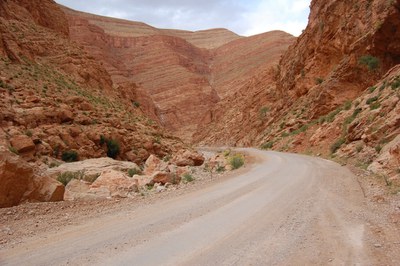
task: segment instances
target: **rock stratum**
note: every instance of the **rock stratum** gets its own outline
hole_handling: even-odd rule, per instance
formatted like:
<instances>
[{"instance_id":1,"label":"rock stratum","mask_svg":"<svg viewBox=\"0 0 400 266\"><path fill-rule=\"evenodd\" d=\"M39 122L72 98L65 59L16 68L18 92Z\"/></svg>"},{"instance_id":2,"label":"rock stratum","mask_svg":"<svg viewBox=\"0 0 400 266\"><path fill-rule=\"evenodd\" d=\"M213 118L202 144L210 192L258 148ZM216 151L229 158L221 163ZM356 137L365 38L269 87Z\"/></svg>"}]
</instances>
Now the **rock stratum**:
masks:
<instances>
[{"instance_id":1,"label":"rock stratum","mask_svg":"<svg viewBox=\"0 0 400 266\"><path fill-rule=\"evenodd\" d=\"M237 35L225 29L214 29L195 32L157 29L142 23L97 16L72 10L67 8L63 8L69 22L69 30L71 39L84 46L86 51L103 64L110 75L114 85L123 88L135 86L138 95L137 100L149 116L177 135L189 141L197 126L204 116L216 103L232 94L257 72L261 69L277 63L281 55L294 40L292 36L283 32L273 32L246 38Z\"/></svg>"}]
</instances>

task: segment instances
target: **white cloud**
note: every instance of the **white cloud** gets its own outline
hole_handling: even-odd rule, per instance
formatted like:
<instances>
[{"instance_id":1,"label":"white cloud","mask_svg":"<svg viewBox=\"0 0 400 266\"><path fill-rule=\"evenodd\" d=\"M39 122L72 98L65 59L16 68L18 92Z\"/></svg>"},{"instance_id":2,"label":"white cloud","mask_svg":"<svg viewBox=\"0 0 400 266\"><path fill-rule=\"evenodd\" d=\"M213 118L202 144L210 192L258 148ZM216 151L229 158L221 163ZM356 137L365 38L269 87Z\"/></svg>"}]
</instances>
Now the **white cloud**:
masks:
<instances>
[{"instance_id":1,"label":"white cloud","mask_svg":"<svg viewBox=\"0 0 400 266\"><path fill-rule=\"evenodd\" d=\"M274 1L269 0L265 1L262 1L255 10L246 14L248 24L247 31L243 34L248 35L252 35L273 30L282 30L296 36L300 35L302 31L307 26L307 22L306 18L309 12L309 1L305 0L296 0L292 1L288 0Z\"/></svg>"}]
</instances>

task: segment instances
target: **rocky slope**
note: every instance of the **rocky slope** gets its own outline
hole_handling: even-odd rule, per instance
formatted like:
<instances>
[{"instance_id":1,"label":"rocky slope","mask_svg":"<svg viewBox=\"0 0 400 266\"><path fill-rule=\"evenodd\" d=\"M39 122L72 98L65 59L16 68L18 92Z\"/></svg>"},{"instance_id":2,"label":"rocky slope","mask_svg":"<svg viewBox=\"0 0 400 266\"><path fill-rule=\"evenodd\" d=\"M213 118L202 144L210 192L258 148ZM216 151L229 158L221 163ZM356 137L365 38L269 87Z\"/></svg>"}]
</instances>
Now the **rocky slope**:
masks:
<instances>
[{"instance_id":1,"label":"rocky slope","mask_svg":"<svg viewBox=\"0 0 400 266\"><path fill-rule=\"evenodd\" d=\"M48 178L42 175L43 170L60 164L60 160L79 160L108 156L141 164L153 153L159 157L170 156L186 147L180 140L166 133L155 121L151 120L135 102L138 94L135 86L126 86L120 85L118 90L106 68L92 56L83 51L81 47L69 40L69 25L63 11L52 1L16 1L0 1L0 143L2 156L0 161L1 183L8 185L0 186L10 192L9 187L23 187L17 197L7 197L14 194L2 191L0 195L6 193L1 205L26 199L39 200L51 199L52 195L44 197L47 191L40 188ZM26 172L25 180L11 174L13 166L25 162L33 162L22 170ZM19 163L15 163L15 156L20 159Z\"/></svg>"},{"instance_id":2,"label":"rocky slope","mask_svg":"<svg viewBox=\"0 0 400 266\"><path fill-rule=\"evenodd\" d=\"M344 144L343 153L348 157L363 159L368 166L373 161L369 169L382 169L391 176L398 176L399 158L396 153L399 129L398 99L399 95L396 86L397 68L391 69L400 63L400 1L359 1L355 3L344 1L326 1L314 0L311 4L311 12L306 30L284 54L278 65L260 74L241 88L234 95L223 100L205 117L196 134L195 140L202 144L255 145L288 151L329 154L334 153ZM368 156L354 154L354 145L359 150L368 151ZM368 95L368 91L375 91L373 96Z\"/></svg>"},{"instance_id":3,"label":"rocky slope","mask_svg":"<svg viewBox=\"0 0 400 266\"><path fill-rule=\"evenodd\" d=\"M197 125L206 112L212 108L219 100L236 91L240 85L252 77L259 68L276 62L287 47L293 42L294 38L288 34L281 32L274 32L248 38L244 38L224 29L216 29L194 32L157 29L142 23L115 19L92 15L63 8L69 20L71 38L85 47L87 52L100 61L107 70L116 86L121 86L120 90L134 86L137 93L136 101L141 105L148 115L179 136L189 140Z\"/></svg>"},{"instance_id":4,"label":"rocky slope","mask_svg":"<svg viewBox=\"0 0 400 266\"><path fill-rule=\"evenodd\" d=\"M130 87L123 90L115 90L115 85L109 74L102 65L67 38L69 29L66 17L59 7L52 1L38 2L32 1L7 1L0 4L1 55L0 66L1 120L1 145L14 147L16 152L36 158L49 155L58 158L66 150L76 150L81 159L106 155L106 150L99 137L103 135L105 139L115 139L119 144L120 151L118 157L122 159L145 160L150 152L162 155L172 151L175 144L182 147L178 140L165 134L159 126L147 118L139 108L133 104L135 97L135 87ZM41 13L54 14L55 23L48 22L54 17L47 18L45 23L41 23L43 17ZM49 29L46 23L51 24Z\"/></svg>"}]
</instances>

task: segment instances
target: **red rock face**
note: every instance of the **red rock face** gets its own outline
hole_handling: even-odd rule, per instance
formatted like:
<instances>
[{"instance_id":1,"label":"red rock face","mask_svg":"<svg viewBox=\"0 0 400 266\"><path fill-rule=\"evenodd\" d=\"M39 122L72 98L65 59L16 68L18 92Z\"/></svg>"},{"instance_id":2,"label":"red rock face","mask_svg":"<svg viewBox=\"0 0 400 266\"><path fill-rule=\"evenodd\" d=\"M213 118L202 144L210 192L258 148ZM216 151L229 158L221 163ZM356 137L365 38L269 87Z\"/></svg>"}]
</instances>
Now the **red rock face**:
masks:
<instances>
[{"instance_id":1,"label":"red rock face","mask_svg":"<svg viewBox=\"0 0 400 266\"><path fill-rule=\"evenodd\" d=\"M254 80L245 84L232 96L227 98L206 114L196 133L195 141L205 144L258 145L270 142L284 142L284 147L290 147L286 138L280 138L301 128L305 129L312 122L326 115L347 101L357 99L365 89L379 81L389 69L400 62L398 42L400 37L399 11L400 1L360 1L356 3L347 1L326 1L314 0L311 4L311 12L308 25L304 32L284 54L277 68L258 74ZM379 60L379 66L374 69L370 69L359 61L364 55L371 55Z\"/></svg>"},{"instance_id":2,"label":"red rock face","mask_svg":"<svg viewBox=\"0 0 400 266\"><path fill-rule=\"evenodd\" d=\"M298 39L294 45L287 50L280 63L280 73L278 83L278 88L281 93L281 97L285 97L292 103L302 96L306 96L313 102L310 115L315 118L330 111L347 100L356 98L365 88L373 84L394 65L400 63L398 42L400 37L398 1L358 1L357 4L344 1L322 1L314 0L311 4L311 12L308 25L305 31ZM364 55L371 55L380 59L380 66L374 71L368 71L366 67L360 64L359 60ZM314 86L323 80L321 86Z\"/></svg>"},{"instance_id":3,"label":"red rock face","mask_svg":"<svg viewBox=\"0 0 400 266\"><path fill-rule=\"evenodd\" d=\"M179 136L189 140L197 125L208 111L220 100L233 93L262 67L275 63L286 48L295 38L283 32L274 32L249 38L244 38L224 29L217 29L195 32L172 30L160 30L141 23L114 19L91 15L64 8L69 20L71 38L84 45L87 52L102 62L115 83L123 90L130 84L136 83L136 98L131 100L140 102L148 115Z\"/></svg>"}]
</instances>

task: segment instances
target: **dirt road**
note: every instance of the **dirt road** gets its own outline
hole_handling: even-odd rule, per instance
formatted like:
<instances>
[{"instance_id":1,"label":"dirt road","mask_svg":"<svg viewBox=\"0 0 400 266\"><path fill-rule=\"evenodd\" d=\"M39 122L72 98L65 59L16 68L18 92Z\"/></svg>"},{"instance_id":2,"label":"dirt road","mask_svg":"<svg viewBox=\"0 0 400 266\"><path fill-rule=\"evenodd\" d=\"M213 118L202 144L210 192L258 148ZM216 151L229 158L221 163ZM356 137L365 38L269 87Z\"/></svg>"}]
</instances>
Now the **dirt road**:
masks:
<instances>
[{"instance_id":1,"label":"dirt road","mask_svg":"<svg viewBox=\"0 0 400 266\"><path fill-rule=\"evenodd\" d=\"M10 249L0 251L0 265L184 265L380 265L384 264L399 265L397 258L385 256L384 247L370 229L374 214L369 212L361 189L355 177L345 168L326 160L298 155L259 151L246 148L247 152L259 160L243 174L206 187L200 190L113 215L87 221L86 223L67 227L56 234L44 234Z\"/></svg>"}]
</instances>

